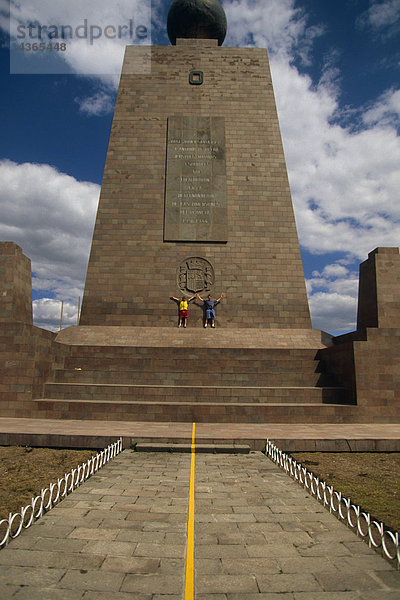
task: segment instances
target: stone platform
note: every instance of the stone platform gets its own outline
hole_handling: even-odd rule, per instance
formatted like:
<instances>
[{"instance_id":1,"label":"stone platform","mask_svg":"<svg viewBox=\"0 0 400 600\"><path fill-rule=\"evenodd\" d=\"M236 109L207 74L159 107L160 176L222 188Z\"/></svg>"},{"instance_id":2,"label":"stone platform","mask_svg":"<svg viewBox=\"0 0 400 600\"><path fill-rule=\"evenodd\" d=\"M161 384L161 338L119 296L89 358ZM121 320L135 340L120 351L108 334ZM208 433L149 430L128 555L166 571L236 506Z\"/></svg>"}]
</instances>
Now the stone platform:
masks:
<instances>
[{"instance_id":1,"label":"stone platform","mask_svg":"<svg viewBox=\"0 0 400 600\"><path fill-rule=\"evenodd\" d=\"M335 422L370 421L369 417L353 406L347 391L324 367L318 353L325 348L322 331L302 329L193 329L157 327L119 327L84 326L65 329L56 336L55 345L64 349L64 361L45 382L42 395L25 404L23 417L121 421L253 423L292 422Z\"/></svg>"},{"instance_id":2,"label":"stone platform","mask_svg":"<svg viewBox=\"0 0 400 600\"><path fill-rule=\"evenodd\" d=\"M238 446L246 444L253 450L263 450L267 439L273 440L283 451L395 451L400 452L400 424L273 424L196 423L196 438L199 443ZM0 445L12 445L72 448L95 448L100 449L122 436L124 448L128 448L134 443L164 443L187 444L191 441L192 423L103 421L11 418L0 418Z\"/></svg>"},{"instance_id":3,"label":"stone platform","mask_svg":"<svg viewBox=\"0 0 400 600\"><path fill-rule=\"evenodd\" d=\"M218 321L215 329L210 328L202 329L190 329L190 325L186 328L158 327L100 326L85 326L69 327L59 332L56 338L57 343L80 346L121 347L159 347L176 348L184 346L186 348L227 348L250 349L293 349L297 348L320 349L325 348L326 344L322 342L322 337L326 335L326 342L330 337L319 330L297 329L238 328L234 329L218 328Z\"/></svg>"}]
</instances>

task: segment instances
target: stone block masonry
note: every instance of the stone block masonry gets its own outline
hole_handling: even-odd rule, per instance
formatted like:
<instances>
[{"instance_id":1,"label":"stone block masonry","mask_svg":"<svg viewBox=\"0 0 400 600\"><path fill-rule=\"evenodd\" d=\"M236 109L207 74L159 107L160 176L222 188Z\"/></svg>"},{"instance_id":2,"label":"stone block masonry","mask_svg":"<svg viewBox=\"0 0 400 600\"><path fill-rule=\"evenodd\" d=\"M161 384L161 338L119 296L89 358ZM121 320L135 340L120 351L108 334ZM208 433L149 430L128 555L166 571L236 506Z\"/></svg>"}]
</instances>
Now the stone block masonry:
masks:
<instances>
[{"instance_id":1,"label":"stone block masonry","mask_svg":"<svg viewBox=\"0 0 400 600\"><path fill-rule=\"evenodd\" d=\"M13 242L0 242L0 323L11 322L11 321L23 323L32 324L32 298L31 265L30 260L23 254L21 248Z\"/></svg>"},{"instance_id":2,"label":"stone block masonry","mask_svg":"<svg viewBox=\"0 0 400 600\"><path fill-rule=\"evenodd\" d=\"M189 39L178 40L176 46L144 48L127 46L114 116L91 252L82 309L81 325L173 326L177 321L177 308L169 299L170 295L199 293L226 294L216 313L220 326L232 328L311 328L310 319L299 247L266 49L218 47L216 40ZM190 326L201 327L203 320L202 303L195 300L190 307ZM176 136L168 141L168 124L181 123L182 140L180 146ZM151 73L138 74L136 67L141 58L150 60ZM191 131L197 134L191 145L186 134ZM171 208L171 201L180 204ZM167 165L168 145L170 161ZM179 284L185 279L186 287Z\"/></svg>"},{"instance_id":3,"label":"stone block masonry","mask_svg":"<svg viewBox=\"0 0 400 600\"><path fill-rule=\"evenodd\" d=\"M400 282L400 256L398 247L379 247L369 253L368 258L360 266L359 300L357 322L357 329L368 327L391 328L400 327L400 300L399 296Z\"/></svg>"}]
</instances>

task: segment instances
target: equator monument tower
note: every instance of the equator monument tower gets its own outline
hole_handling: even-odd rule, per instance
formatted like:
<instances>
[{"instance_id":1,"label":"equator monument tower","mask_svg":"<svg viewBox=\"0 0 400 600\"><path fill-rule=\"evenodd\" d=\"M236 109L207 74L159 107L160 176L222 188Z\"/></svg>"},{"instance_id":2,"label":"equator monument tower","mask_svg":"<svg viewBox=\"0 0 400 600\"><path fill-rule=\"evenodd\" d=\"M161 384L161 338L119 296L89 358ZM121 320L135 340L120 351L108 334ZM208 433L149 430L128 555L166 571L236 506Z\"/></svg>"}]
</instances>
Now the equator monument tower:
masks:
<instances>
[{"instance_id":1,"label":"equator monument tower","mask_svg":"<svg viewBox=\"0 0 400 600\"><path fill-rule=\"evenodd\" d=\"M219 0L173 0L168 17L169 46L127 46L120 81L87 274L80 323L55 334L39 334L23 301L17 315L4 308L2 320L13 336L20 330L35 350L29 384L17 390L12 374L1 404L1 416L134 421L229 423L291 423L400 422L399 367L400 314L396 295L400 287L400 256L397 248L377 248L361 268L358 327L354 333L334 338L312 328L299 245L266 49L223 47L227 21ZM170 296L218 295L225 294L218 307L216 329L204 328L203 303L196 299L190 304L188 329L178 329L178 311ZM25 297L30 291L17 273L27 270L26 260L15 245L2 245L1 259L15 293Z\"/></svg>"},{"instance_id":2,"label":"equator monument tower","mask_svg":"<svg viewBox=\"0 0 400 600\"><path fill-rule=\"evenodd\" d=\"M311 328L302 266L266 49L221 48L227 23L222 7L216 0L204 2L173 2L167 23L172 46L150 47L127 46L121 77L87 276L80 325L173 326L176 320L176 312L168 299L170 294L225 293L225 299L217 309L220 326L232 328ZM202 309L191 305L189 326L202 327ZM139 64L150 65L149 73L135 74Z\"/></svg>"}]
</instances>

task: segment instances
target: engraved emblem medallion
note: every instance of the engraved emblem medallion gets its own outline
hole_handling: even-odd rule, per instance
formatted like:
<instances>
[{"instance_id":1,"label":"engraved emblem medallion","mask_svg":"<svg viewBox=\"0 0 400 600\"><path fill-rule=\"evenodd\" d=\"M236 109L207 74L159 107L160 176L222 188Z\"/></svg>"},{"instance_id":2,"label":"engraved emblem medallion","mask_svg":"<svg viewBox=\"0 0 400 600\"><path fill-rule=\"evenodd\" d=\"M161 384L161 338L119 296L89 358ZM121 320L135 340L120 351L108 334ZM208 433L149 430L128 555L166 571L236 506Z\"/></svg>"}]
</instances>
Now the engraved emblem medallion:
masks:
<instances>
[{"instance_id":1,"label":"engraved emblem medallion","mask_svg":"<svg viewBox=\"0 0 400 600\"><path fill-rule=\"evenodd\" d=\"M178 286L182 292L191 293L198 293L204 291L209 292L214 282L214 270L210 262L203 258L199 257L191 257L184 260L178 267L177 280Z\"/></svg>"}]
</instances>

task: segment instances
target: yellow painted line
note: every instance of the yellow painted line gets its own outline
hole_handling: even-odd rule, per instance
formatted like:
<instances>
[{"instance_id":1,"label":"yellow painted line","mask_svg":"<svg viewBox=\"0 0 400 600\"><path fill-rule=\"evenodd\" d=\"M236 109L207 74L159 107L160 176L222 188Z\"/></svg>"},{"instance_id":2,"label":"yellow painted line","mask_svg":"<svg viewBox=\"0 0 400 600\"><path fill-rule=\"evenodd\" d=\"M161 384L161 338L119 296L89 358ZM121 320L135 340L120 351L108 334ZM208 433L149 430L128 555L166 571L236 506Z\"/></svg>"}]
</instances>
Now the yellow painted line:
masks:
<instances>
[{"instance_id":1,"label":"yellow painted line","mask_svg":"<svg viewBox=\"0 0 400 600\"><path fill-rule=\"evenodd\" d=\"M189 496L188 518L187 535L186 569L185 578L185 593L184 600L194 600L194 494L195 472L195 423L193 423L192 430L191 459L190 479Z\"/></svg>"}]
</instances>

